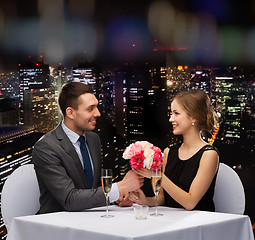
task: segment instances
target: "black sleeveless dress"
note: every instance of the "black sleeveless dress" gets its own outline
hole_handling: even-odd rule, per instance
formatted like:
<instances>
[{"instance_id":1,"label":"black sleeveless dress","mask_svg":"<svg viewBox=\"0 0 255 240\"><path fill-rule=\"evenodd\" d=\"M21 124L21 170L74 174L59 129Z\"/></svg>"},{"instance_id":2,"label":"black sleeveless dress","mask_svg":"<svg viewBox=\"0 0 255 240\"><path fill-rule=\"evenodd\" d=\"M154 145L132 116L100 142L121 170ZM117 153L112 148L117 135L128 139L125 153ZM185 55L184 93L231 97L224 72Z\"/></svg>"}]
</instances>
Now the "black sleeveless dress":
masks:
<instances>
[{"instance_id":1,"label":"black sleeveless dress","mask_svg":"<svg viewBox=\"0 0 255 240\"><path fill-rule=\"evenodd\" d=\"M180 145L175 145L177 146L170 147L169 153L165 170L165 175L174 183L182 189L188 193L191 184L197 173L199 166L200 160L204 151L210 150L214 150L218 152L216 148L210 145L206 145L203 147L195 154L190 158L186 160L179 159L178 152ZM217 174L216 173L209 188L205 194L193 210L215 211L215 208L213 200L215 183ZM165 201L165 205L170 207L179 208L184 208L178 203L164 190Z\"/></svg>"}]
</instances>

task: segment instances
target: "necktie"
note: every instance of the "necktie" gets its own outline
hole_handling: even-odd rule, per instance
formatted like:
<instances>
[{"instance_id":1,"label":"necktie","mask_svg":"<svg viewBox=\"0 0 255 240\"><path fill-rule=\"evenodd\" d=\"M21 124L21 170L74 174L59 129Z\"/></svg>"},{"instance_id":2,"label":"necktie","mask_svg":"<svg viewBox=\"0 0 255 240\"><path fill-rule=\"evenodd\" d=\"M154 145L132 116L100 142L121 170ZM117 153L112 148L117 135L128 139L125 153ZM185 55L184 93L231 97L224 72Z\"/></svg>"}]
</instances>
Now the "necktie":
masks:
<instances>
[{"instance_id":1,"label":"necktie","mask_svg":"<svg viewBox=\"0 0 255 240\"><path fill-rule=\"evenodd\" d=\"M84 136L80 136L79 140L80 142L80 146L81 154L83 159L84 167L84 171L85 173L88 186L88 188L90 188L92 187L93 177L92 168L88 151L85 141L85 137Z\"/></svg>"}]
</instances>

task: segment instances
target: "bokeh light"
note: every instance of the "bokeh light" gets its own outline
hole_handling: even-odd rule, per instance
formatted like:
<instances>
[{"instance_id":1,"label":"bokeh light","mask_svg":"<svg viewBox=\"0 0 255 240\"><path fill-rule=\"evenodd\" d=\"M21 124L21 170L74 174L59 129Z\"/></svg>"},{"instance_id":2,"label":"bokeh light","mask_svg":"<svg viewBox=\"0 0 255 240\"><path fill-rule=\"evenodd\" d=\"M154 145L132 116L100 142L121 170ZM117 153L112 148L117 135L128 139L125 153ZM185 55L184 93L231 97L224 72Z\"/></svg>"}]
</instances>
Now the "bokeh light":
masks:
<instances>
[{"instance_id":1,"label":"bokeh light","mask_svg":"<svg viewBox=\"0 0 255 240\"><path fill-rule=\"evenodd\" d=\"M79 0L70 0L68 5L70 8L70 15L75 17L67 18L69 17L65 16L64 1L62 0L53 1L49 0L39 0L38 5L40 21L40 43L39 52L45 56L45 60L50 63L61 61L74 58L86 50L86 60L91 62L94 58L97 50L97 33L93 23L89 18L85 18L93 13L94 9L94 1L88 0L82 2Z\"/></svg>"},{"instance_id":2,"label":"bokeh light","mask_svg":"<svg viewBox=\"0 0 255 240\"><path fill-rule=\"evenodd\" d=\"M5 18L4 20L4 15L2 10L0 7L0 38L2 36L4 27L4 22Z\"/></svg>"},{"instance_id":3,"label":"bokeh light","mask_svg":"<svg viewBox=\"0 0 255 240\"><path fill-rule=\"evenodd\" d=\"M94 0L29 0L30 4L20 10L22 4L16 0L9 0L1 2L0 11L1 61L11 56L18 57L26 55L38 56L43 54L45 62L53 64L55 60L67 63L78 57L82 57L84 61L102 60L104 58L110 58L118 61L142 58L149 60L152 54L159 56L163 52L171 56L172 61L192 63L224 63L228 64L241 63L255 63L255 49L254 45L255 37L255 31L252 24L240 26L231 21L223 24L228 18L233 9L230 0L214 1L191 0L189 6L185 8L183 4L168 0L156 0L147 2L141 12L142 3L138 3L139 9L135 9L135 6L130 5L131 9L122 9L120 3L112 7L110 2L101 2ZM247 6L255 20L255 2ZM241 10L237 9L235 13L240 14ZM102 7L109 11L104 13ZM230 17L237 22L241 20ZM111 14L109 8L113 10ZM155 38L158 42L153 42Z\"/></svg>"},{"instance_id":4,"label":"bokeh light","mask_svg":"<svg viewBox=\"0 0 255 240\"><path fill-rule=\"evenodd\" d=\"M192 0L192 5L196 12L203 12L212 15L218 22L222 22L226 19L228 19L231 14L232 10L232 5L233 5L231 0Z\"/></svg>"},{"instance_id":5,"label":"bokeh light","mask_svg":"<svg viewBox=\"0 0 255 240\"><path fill-rule=\"evenodd\" d=\"M247 61L253 64L255 64L255 28L251 28L248 32L247 35L245 47L245 53L247 57Z\"/></svg>"},{"instance_id":6,"label":"bokeh light","mask_svg":"<svg viewBox=\"0 0 255 240\"><path fill-rule=\"evenodd\" d=\"M2 43L5 49L11 52L22 53L28 54L31 53L36 53L37 51L38 44L39 38L38 26L38 22L34 19L25 19L18 22L9 20L5 25L5 29L2 40Z\"/></svg>"},{"instance_id":7,"label":"bokeh light","mask_svg":"<svg viewBox=\"0 0 255 240\"><path fill-rule=\"evenodd\" d=\"M64 15L64 0L53 0L55 1L49 0L37 0L38 4L38 8L39 18L44 21L48 20L49 22L53 21L53 23L63 21Z\"/></svg>"},{"instance_id":8,"label":"bokeh light","mask_svg":"<svg viewBox=\"0 0 255 240\"><path fill-rule=\"evenodd\" d=\"M43 53L46 59L47 57L47 62L51 64L54 63L58 62L64 59L64 54L65 50L63 42L56 39L50 39L46 40L46 38L41 44L39 47L39 52Z\"/></svg>"},{"instance_id":9,"label":"bokeh light","mask_svg":"<svg viewBox=\"0 0 255 240\"><path fill-rule=\"evenodd\" d=\"M143 54L145 54L145 50L147 46L149 40L147 39L149 38L146 26L143 22L136 18L127 18L123 17L121 18L116 18L111 21L107 27L105 33L107 44L106 44L113 56L121 59L125 58L130 60L139 58Z\"/></svg>"},{"instance_id":10,"label":"bokeh light","mask_svg":"<svg viewBox=\"0 0 255 240\"><path fill-rule=\"evenodd\" d=\"M231 10L231 6L229 1L207 1L194 0L193 3L196 11L192 13L188 11L181 11L172 6L168 1L161 0L152 2L148 11L148 27L152 35L159 40L158 49L172 51L171 55L175 55L176 59L182 62L192 64L200 63L211 64L217 63L224 64L239 64L254 63L255 59L254 41L255 35L254 30L247 31L247 29L237 26L229 24L220 24L224 19L228 18L228 15Z\"/></svg>"},{"instance_id":11,"label":"bokeh light","mask_svg":"<svg viewBox=\"0 0 255 240\"><path fill-rule=\"evenodd\" d=\"M239 62L243 59L244 55L243 56L244 50L244 40L243 33L236 27L231 26L227 26L220 29L219 28L218 39L218 53L221 60L224 64L234 64Z\"/></svg>"},{"instance_id":12,"label":"bokeh light","mask_svg":"<svg viewBox=\"0 0 255 240\"><path fill-rule=\"evenodd\" d=\"M217 39L218 29L217 24L215 18L210 14L205 12L201 12L196 16L198 17L199 27L199 34L196 45L196 49L198 58L201 62L205 63L216 62L218 59L218 55L216 54L217 44Z\"/></svg>"},{"instance_id":13,"label":"bokeh light","mask_svg":"<svg viewBox=\"0 0 255 240\"><path fill-rule=\"evenodd\" d=\"M95 9L95 0L69 0L68 3L69 14L71 17L80 18L80 17L84 18L85 16L88 17L92 17L94 13Z\"/></svg>"},{"instance_id":14,"label":"bokeh light","mask_svg":"<svg viewBox=\"0 0 255 240\"><path fill-rule=\"evenodd\" d=\"M98 48L98 33L96 28L93 22L89 21L69 21L69 22L66 27L67 28L65 38L66 43L65 48L65 53L67 58L72 58L78 55L85 51L86 53L86 58L88 58L84 60L91 61L93 61L97 52Z\"/></svg>"},{"instance_id":15,"label":"bokeh light","mask_svg":"<svg viewBox=\"0 0 255 240\"><path fill-rule=\"evenodd\" d=\"M174 28L177 21L175 20L176 16L175 17L176 13L174 9L170 3L166 1L154 1L151 5L148 12L148 25L150 32L151 30L152 35L159 39L163 44L170 44L171 42L171 38L173 35Z\"/></svg>"}]
</instances>

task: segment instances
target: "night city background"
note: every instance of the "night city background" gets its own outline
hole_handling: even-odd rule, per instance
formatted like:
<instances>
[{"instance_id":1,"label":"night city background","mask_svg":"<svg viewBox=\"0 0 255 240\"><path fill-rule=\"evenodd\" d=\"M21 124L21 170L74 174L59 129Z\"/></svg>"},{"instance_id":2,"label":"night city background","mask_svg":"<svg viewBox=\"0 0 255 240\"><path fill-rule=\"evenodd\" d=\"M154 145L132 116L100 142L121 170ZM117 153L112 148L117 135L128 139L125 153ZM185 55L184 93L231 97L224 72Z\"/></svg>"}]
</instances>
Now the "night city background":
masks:
<instances>
[{"instance_id":1,"label":"night city background","mask_svg":"<svg viewBox=\"0 0 255 240\"><path fill-rule=\"evenodd\" d=\"M129 167L129 163L121 157L126 146L137 140L147 140L164 150L169 145L181 140L173 135L169 120L171 98L181 90L196 88L204 90L210 97L213 105L220 117L220 129L214 144L219 149L220 161L232 167L240 177L245 188L246 200L246 213L255 224L255 188L254 184L255 158L255 1L248 1L236 3L229 0L186 0L182 1L172 0L148 0L146 4L140 1L64 0L0 0L0 193L4 182L11 172L19 166L31 162L31 155L34 144L43 134L53 129L62 119L57 103L57 96L63 84L72 81L78 81L91 85L98 99L101 116L98 120L96 132L101 137L103 166L113 169L115 180L121 180ZM2 218L0 224L0 237L5 240L6 232ZM151 194L148 185L147 194Z\"/></svg>"}]
</instances>

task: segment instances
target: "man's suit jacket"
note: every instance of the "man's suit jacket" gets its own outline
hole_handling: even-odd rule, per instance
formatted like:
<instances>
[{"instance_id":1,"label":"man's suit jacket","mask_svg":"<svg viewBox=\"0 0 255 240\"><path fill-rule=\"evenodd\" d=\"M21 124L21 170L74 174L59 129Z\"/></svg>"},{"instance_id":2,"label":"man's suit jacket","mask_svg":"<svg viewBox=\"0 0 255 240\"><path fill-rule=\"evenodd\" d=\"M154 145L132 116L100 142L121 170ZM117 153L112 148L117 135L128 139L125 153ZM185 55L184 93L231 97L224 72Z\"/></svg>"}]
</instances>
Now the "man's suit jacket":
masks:
<instances>
[{"instance_id":1,"label":"man's suit jacket","mask_svg":"<svg viewBox=\"0 0 255 240\"><path fill-rule=\"evenodd\" d=\"M54 130L46 134L36 143L33 151L32 160L34 164L39 184L41 194L40 199L40 208L39 213L44 213L60 211L80 211L88 208L101 206L105 205L105 197L102 189L100 180L101 170L101 144L99 136L93 132L86 132L86 137L93 163L94 169L94 176L92 189L87 189L86 178L83 168L77 153L73 145L63 130L63 129L60 123Z\"/></svg>"}]
</instances>

